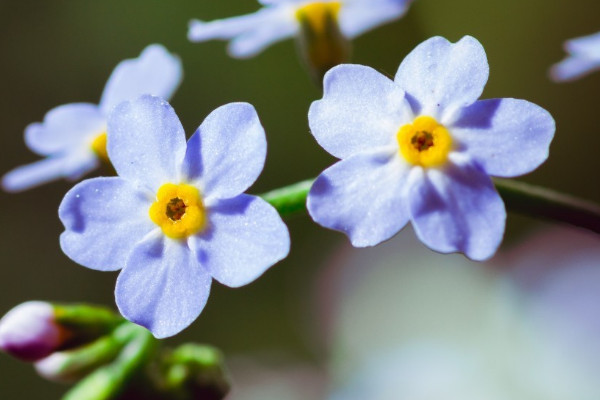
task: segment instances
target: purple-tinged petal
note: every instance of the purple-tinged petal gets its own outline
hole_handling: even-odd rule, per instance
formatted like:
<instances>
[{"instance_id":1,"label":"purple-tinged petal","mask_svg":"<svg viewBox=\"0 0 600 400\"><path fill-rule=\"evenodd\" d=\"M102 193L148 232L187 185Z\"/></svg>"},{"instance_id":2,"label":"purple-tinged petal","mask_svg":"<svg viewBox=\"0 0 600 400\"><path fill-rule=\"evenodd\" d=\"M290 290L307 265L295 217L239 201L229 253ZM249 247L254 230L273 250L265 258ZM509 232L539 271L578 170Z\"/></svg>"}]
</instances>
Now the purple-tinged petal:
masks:
<instances>
[{"instance_id":1,"label":"purple-tinged petal","mask_svg":"<svg viewBox=\"0 0 600 400\"><path fill-rule=\"evenodd\" d=\"M233 57L244 58L254 56L270 44L291 36L297 29L297 24L294 18L293 9L287 6L278 7L276 6L263 8L254 13L240 16L207 22L196 20L189 21L188 39L193 42L199 42L217 39L227 40L233 39L229 47L229 52Z\"/></svg>"},{"instance_id":2,"label":"purple-tinged petal","mask_svg":"<svg viewBox=\"0 0 600 400\"><path fill-rule=\"evenodd\" d=\"M380 25L390 22L401 17L407 10L412 0L370 0L368 1L362 1L348 2L344 4L340 12L339 18L339 22L341 30L348 38L353 38Z\"/></svg>"},{"instance_id":3,"label":"purple-tinged petal","mask_svg":"<svg viewBox=\"0 0 600 400\"><path fill-rule=\"evenodd\" d=\"M44 117L43 122L30 124L25 131L25 144L33 151L41 155L46 155L62 153L70 149L79 147L83 144L91 143L96 136L106 132L106 119L97 105L85 103L72 103L56 107L49 111Z\"/></svg>"},{"instance_id":4,"label":"purple-tinged petal","mask_svg":"<svg viewBox=\"0 0 600 400\"><path fill-rule=\"evenodd\" d=\"M547 159L549 151L549 146L555 131L555 124L551 115L544 109L534 104L524 100L506 98L504 99L493 99L477 101L472 105L461 110L457 120L450 127L452 134L460 143L460 148L469 154L472 159L476 159L488 174L493 176L510 177L521 175L532 171Z\"/></svg>"},{"instance_id":5,"label":"purple-tinged petal","mask_svg":"<svg viewBox=\"0 0 600 400\"><path fill-rule=\"evenodd\" d=\"M141 192L128 182L118 177L101 177L83 181L71 189L65 196L59 207L59 216L66 229L60 236L61 248L72 260L88 268L104 271L117 270L123 268L128 257L137 242L154 229L158 229L149 217L148 211L152 201L150 193Z\"/></svg>"},{"instance_id":6,"label":"purple-tinged petal","mask_svg":"<svg viewBox=\"0 0 600 400\"><path fill-rule=\"evenodd\" d=\"M308 115L311 131L317 141L326 151L339 158L346 158L354 154L387 146L397 146L396 134L401 125L408 123L412 120L410 107L404 98L404 91L389 78L369 67L358 65L347 64L337 66L328 71L324 78L324 92L323 99L313 102Z\"/></svg>"},{"instance_id":7,"label":"purple-tinged petal","mask_svg":"<svg viewBox=\"0 0 600 400\"><path fill-rule=\"evenodd\" d=\"M583 55L589 58L593 58L600 59L600 32L598 32L593 34L575 38L569 40L565 42L564 46L565 50L572 54L577 55Z\"/></svg>"},{"instance_id":8,"label":"purple-tinged petal","mask_svg":"<svg viewBox=\"0 0 600 400\"><path fill-rule=\"evenodd\" d=\"M550 75L553 80L557 82L571 81L580 78L589 73L600 69L600 57L597 59L591 59L580 56L570 56L558 63L553 65L550 70Z\"/></svg>"},{"instance_id":9,"label":"purple-tinged petal","mask_svg":"<svg viewBox=\"0 0 600 400\"><path fill-rule=\"evenodd\" d=\"M190 245L196 254L199 262L219 282L230 287L240 287L253 281L263 274L267 269L277 262L286 257L289 251L290 241L288 230L275 209L261 198L242 194L232 199L222 200L208 210L208 215L210 226L207 231L190 238Z\"/></svg>"},{"instance_id":10,"label":"purple-tinged petal","mask_svg":"<svg viewBox=\"0 0 600 400\"><path fill-rule=\"evenodd\" d=\"M404 189L409 168L397 153L380 153L370 154L358 154L338 162L323 172L314 183L308 195L307 202L308 211L315 222L325 227L343 232L349 237L353 246L358 247L374 246L390 238L403 228L409 219L407 202Z\"/></svg>"},{"instance_id":11,"label":"purple-tinged petal","mask_svg":"<svg viewBox=\"0 0 600 400\"><path fill-rule=\"evenodd\" d=\"M455 164L449 162L443 171L438 169L420 170L415 169L409 180L409 196L411 219L416 233L420 240L431 249L442 253L461 252L473 260L481 261L493 256L502 240L505 226L506 213L503 202L488 175L477 166L466 162Z\"/></svg>"},{"instance_id":12,"label":"purple-tinged petal","mask_svg":"<svg viewBox=\"0 0 600 400\"><path fill-rule=\"evenodd\" d=\"M153 96L145 95L134 101L122 103L116 107L110 115L108 121L108 132L107 148L110 160L120 176L125 179L147 187L155 193L161 185L168 182L178 183L180 179L179 170L186 151L186 140L184 130L173 108L164 100Z\"/></svg>"},{"instance_id":13,"label":"purple-tinged petal","mask_svg":"<svg viewBox=\"0 0 600 400\"><path fill-rule=\"evenodd\" d=\"M122 315L129 320L149 329L157 339L175 335L188 326L196 319L204 307L208 298L212 279L206 270L200 266L185 242L166 238L161 232L150 235L136 245L118 279L115 292L117 305Z\"/></svg>"},{"instance_id":14,"label":"purple-tinged petal","mask_svg":"<svg viewBox=\"0 0 600 400\"><path fill-rule=\"evenodd\" d=\"M182 168L182 175L187 181L198 182L206 198L231 198L243 192L257 179L263 168L266 155L266 140L264 131L254 107L247 103L230 103L216 109L208 116L189 140L185 157Z\"/></svg>"},{"instance_id":15,"label":"purple-tinged petal","mask_svg":"<svg viewBox=\"0 0 600 400\"><path fill-rule=\"evenodd\" d=\"M247 58L252 57L261 52L270 45L290 37L296 32L297 28L295 21L291 22L287 19L270 23L258 29L253 30L238 36L231 41L228 47L228 52L232 57L239 58Z\"/></svg>"},{"instance_id":16,"label":"purple-tinged petal","mask_svg":"<svg viewBox=\"0 0 600 400\"><path fill-rule=\"evenodd\" d=\"M396 74L395 80L406 92L416 113L433 117L444 124L450 119L455 111L471 104L479 98L488 79L489 69L485 52L481 44L474 37L466 36L454 44L441 37L434 37L420 44L403 60Z\"/></svg>"},{"instance_id":17,"label":"purple-tinged petal","mask_svg":"<svg viewBox=\"0 0 600 400\"><path fill-rule=\"evenodd\" d=\"M46 158L33 163L17 167L3 176L2 181L2 187L5 191L12 192L20 192L61 178L65 178L71 180L77 180L97 167L99 163L98 159L93 152L83 148L81 152Z\"/></svg>"},{"instance_id":18,"label":"purple-tinged petal","mask_svg":"<svg viewBox=\"0 0 600 400\"><path fill-rule=\"evenodd\" d=\"M168 100L180 84L183 73L180 59L170 53L161 45L154 44L145 48L138 58L124 60L117 65L107 82L100 101L100 107L106 115L117 105L123 101L134 100L144 94L154 95Z\"/></svg>"}]
</instances>

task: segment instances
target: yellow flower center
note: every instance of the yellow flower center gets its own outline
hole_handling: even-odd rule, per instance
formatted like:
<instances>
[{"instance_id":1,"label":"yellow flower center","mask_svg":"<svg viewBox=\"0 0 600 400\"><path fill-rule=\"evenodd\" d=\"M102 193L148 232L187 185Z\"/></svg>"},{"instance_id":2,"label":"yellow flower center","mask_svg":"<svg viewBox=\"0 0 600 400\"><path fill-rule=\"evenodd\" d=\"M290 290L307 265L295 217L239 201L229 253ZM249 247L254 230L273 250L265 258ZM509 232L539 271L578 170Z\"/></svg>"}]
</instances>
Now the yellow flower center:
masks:
<instances>
[{"instance_id":1,"label":"yellow flower center","mask_svg":"<svg viewBox=\"0 0 600 400\"><path fill-rule=\"evenodd\" d=\"M102 133L95 137L91 144L91 147L95 154L102 160L108 163L110 163L107 151L107 136L106 132L102 132Z\"/></svg>"},{"instance_id":2,"label":"yellow flower center","mask_svg":"<svg viewBox=\"0 0 600 400\"><path fill-rule=\"evenodd\" d=\"M341 2L313 2L304 5L296 10L296 17L301 23L305 21L310 24L313 30L322 34L325 31L327 24L329 18L336 20L341 7Z\"/></svg>"},{"instance_id":3,"label":"yellow flower center","mask_svg":"<svg viewBox=\"0 0 600 400\"><path fill-rule=\"evenodd\" d=\"M175 239L180 239L185 238L198 232L206 226L206 213L199 190L195 187L187 184L180 184L166 183L160 187L156 195L156 200L151 206L149 210L149 215L151 219L156 225L160 226L164 234L169 237Z\"/></svg>"},{"instance_id":4,"label":"yellow flower center","mask_svg":"<svg viewBox=\"0 0 600 400\"><path fill-rule=\"evenodd\" d=\"M424 167L434 167L442 165L447 161L447 157L452 147L452 139L447 129L433 118L428 116L419 116L410 124L403 125L398 131L397 136L400 152L407 162Z\"/></svg>"}]
</instances>

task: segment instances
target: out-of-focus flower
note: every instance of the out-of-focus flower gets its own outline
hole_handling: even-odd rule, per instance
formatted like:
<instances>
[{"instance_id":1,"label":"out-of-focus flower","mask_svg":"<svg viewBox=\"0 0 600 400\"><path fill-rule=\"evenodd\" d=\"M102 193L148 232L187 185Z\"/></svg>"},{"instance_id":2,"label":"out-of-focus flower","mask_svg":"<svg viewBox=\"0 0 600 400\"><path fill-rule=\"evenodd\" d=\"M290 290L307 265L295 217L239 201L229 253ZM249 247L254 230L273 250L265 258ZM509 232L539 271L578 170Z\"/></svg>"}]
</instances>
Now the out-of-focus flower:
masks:
<instances>
[{"instance_id":1,"label":"out-of-focus flower","mask_svg":"<svg viewBox=\"0 0 600 400\"><path fill-rule=\"evenodd\" d=\"M265 368L255 355L248 363L232 363L233 390L228 400L248 399L275 400L283 399L380 400L560 400L600 398L600 383L596 377L600 362L600 320L597 305L600 300L600 247L597 237L570 229L563 229L524 238L518 247L499 253L497 257L483 265L456 255L439 255L420 246L410 227L376 248L357 250L346 244L333 255L319 280L317 299L318 331L309 336L323 341L312 345L328 356L318 367L308 367L297 361ZM307 392L304 388L329 387L330 394Z\"/></svg>"},{"instance_id":2,"label":"out-of-focus flower","mask_svg":"<svg viewBox=\"0 0 600 400\"><path fill-rule=\"evenodd\" d=\"M466 36L454 45L441 37L430 38L412 51L401 64L393 81L369 67L358 65L339 65L325 75L323 99L313 103L308 114L312 133L323 148L342 160L326 170L317 178L308 195L307 206L312 218L323 226L344 232L356 247L372 246L390 238L411 221L420 240L433 250L444 253L460 251L473 260L483 260L492 256L501 242L504 233L506 213L502 200L496 191L490 176L513 177L532 171L546 159L555 128L554 120L546 110L530 102L511 98L478 100L488 78L489 69L484 49L476 39Z\"/></svg>"},{"instance_id":3,"label":"out-of-focus flower","mask_svg":"<svg viewBox=\"0 0 600 400\"><path fill-rule=\"evenodd\" d=\"M326 0L322 1L306 0L258 0L264 7L252 14L207 22L196 20L190 22L188 35L189 41L200 42L215 39L232 40L228 49L231 56L241 58L254 56L273 43L294 36L299 32L303 21L313 26L312 32L324 34L328 18L338 22L340 31L346 38L351 39L373 28L401 17L406 11L412 0Z\"/></svg>"},{"instance_id":4,"label":"out-of-focus flower","mask_svg":"<svg viewBox=\"0 0 600 400\"><path fill-rule=\"evenodd\" d=\"M182 68L180 60L160 45L155 44L147 47L138 58L125 60L117 65L106 84L99 104L81 103L71 103L56 107L46 114L43 122L30 124L25 131L25 142L32 151L47 158L36 162L19 167L7 173L2 179L3 190L14 192L25 190L61 178L76 180L98 167L101 160L109 162L106 151L106 132L107 116L114 106L124 101L136 98L143 94L157 95L169 99L182 79Z\"/></svg>"},{"instance_id":5,"label":"out-of-focus flower","mask_svg":"<svg viewBox=\"0 0 600 400\"><path fill-rule=\"evenodd\" d=\"M0 349L5 352L25 361L34 361L46 357L60 347L68 337L68 333L56 322L54 308L51 304L39 301L30 301L21 304L9 311L0 321Z\"/></svg>"},{"instance_id":6,"label":"out-of-focus flower","mask_svg":"<svg viewBox=\"0 0 600 400\"><path fill-rule=\"evenodd\" d=\"M565 59L551 67L550 74L553 80L558 82L575 80L593 71L600 69L600 32L594 34L569 40L564 43L564 48L568 55Z\"/></svg>"},{"instance_id":7,"label":"out-of-focus flower","mask_svg":"<svg viewBox=\"0 0 600 400\"><path fill-rule=\"evenodd\" d=\"M97 339L114 330L123 320L119 315L103 307L91 306L83 304L57 304L38 301L29 301L16 306L5 315L0 321L0 350L26 361L36 361L59 351L68 350Z\"/></svg>"},{"instance_id":8,"label":"out-of-focus flower","mask_svg":"<svg viewBox=\"0 0 600 400\"><path fill-rule=\"evenodd\" d=\"M81 182L67 193L59 208L59 216L66 229L61 236L61 248L71 259L89 268L104 271L123 269L117 281L116 300L121 313L128 319L149 329L158 338L174 335L194 321L205 305L213 278L230 287L238 287L254 281L269 267L286 256L289 250L289 234L277 211L261 198L241 193L256 180L262 170L266 154L266 138L255 109L248 103L233 103L220 107L210 114L186 144L184 130L175 112L167 102L157 97L145 95L132 102L121 103L111 114L108 123L108 154L119 176L95 178Z\"/></svg>"}]
</instances>

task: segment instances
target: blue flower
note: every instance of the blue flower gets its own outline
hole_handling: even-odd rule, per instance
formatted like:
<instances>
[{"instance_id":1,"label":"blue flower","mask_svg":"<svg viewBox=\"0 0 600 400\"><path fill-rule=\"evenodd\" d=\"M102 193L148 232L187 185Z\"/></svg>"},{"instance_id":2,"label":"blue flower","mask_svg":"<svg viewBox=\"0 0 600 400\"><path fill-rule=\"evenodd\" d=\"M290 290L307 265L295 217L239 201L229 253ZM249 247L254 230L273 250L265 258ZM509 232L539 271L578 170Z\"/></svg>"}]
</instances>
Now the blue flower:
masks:
<instances>
[{"instance_id":1,"label":"blue flower","mask_svg":"<svg viewBox=\"0 0 600 400\"><path fill-rule=\"evenodd\" d=\"M30 124L25 131L25 142L32 151L47 158L27 165L21 166L7 173L2 180L3 190L14 192L25 190L61 178L66 178L70 180L77 180L99 166L100 160L108 161L106 151L106 122L108 114L114 106L124 101L136 98L143 94L151 94L169 98L178 86L182 76L182 68L180 60L168 52L164 47L155 44L147 47L137 59L124 60L116 66L105 86L99 105L87 103L71 103L56 107L46 114L43 122Z\"/></svg>"},{"instance_id":2,"label":"blue flower","mask_svg":"<svg viewBox=\"0 0 600 400\"><path fill-rule=\"evenodd\" d=\"M569 54L567 58L552 66L550 73L552 78L556 81L568 81L577 79L593 71L600 69L600 32L594 34L569 40L565 42L564 47Z\"/></svg>"},{"instance_id":3,"label":"blue flower","mask_svg":"<svg viewBox=\"0 0 600 400\"><path fill-rule=\"evenodd\" d=\"M246 15L208 22L192 20L189 26L188 37L190 41L199 42L215 39L232 40L228 49L231 56L239 58L252 57L270 45L274 43L293 36L300 30L299 18L306 18L313 21L318 25L324 23L318 21L329 13L335 16L339 23L341 31L347 38L353 38L375 27L389 22L399 18L405 13L412 0L325 0L321 1L307 0L258 0L264 7L254 13Z\"/></svg>"},{"instance_id":4,"label":"blue flower","mask_svg":"<svg viewBox=\"0 0 600 400\"><path fill-rule=\"evenodd\" d=\"M323 99L313 103L309 112L309 122L313 135L323 148L341 160L323 172L311 188L307 201L307 207L313 219L323 226L344 232L356 247L372 246L390 238L411 221L420 240L433 250L444 253L459 251L478 261L493 256L502 239L506 215L504 205L489 176L512 177L532 171L546 159L555 128L554 120L547 111L527 101L509 98L478 100L488 78L489 69L484 49L476 39L468 36L453 44L440 37L431 38L412 51L401 64L393 81L369 67L358 65L339 65L325 75Z\"/></svg>"},{"instance_id":5,"label":"blue flower","mask_svg":"<svg viewBox=\"0 0 600 400\"><path fill-rule=\"evenodd\" d=\"M277 211L261 198L241 193L256 180L262 170L266 154L266 137L254 108L246 103L233 103L220 107L210 114L186 144L184 130L176 114L168 103L157 97L145 95L135 101L123 103L115 108L108 119L108 154L119 176L94 178L79 183L66 194L59 208L59 216L65 227L60 241L63 251L76 262L89 268L104 271L123 269L118 278L115 292L117 305L124 317L149 329L158 338L174 335L194 321L204 307L208 297L212 278L230 287L238 287L252 282L272 265L286 256L289 250L289 234Z\"/></svg>"}]
</instances>

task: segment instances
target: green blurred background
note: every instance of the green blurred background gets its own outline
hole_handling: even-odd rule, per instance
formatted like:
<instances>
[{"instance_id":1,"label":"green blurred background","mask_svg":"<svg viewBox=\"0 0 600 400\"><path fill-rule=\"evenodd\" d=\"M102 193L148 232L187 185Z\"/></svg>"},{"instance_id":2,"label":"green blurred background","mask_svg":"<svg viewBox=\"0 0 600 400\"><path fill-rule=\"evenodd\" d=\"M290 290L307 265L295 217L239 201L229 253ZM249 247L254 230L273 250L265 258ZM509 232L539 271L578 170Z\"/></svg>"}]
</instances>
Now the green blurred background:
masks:
<instances>
[{"instance_id":1,"label":"green blurred background","mask_svg":"<svg viewBox=\"0 0 600 400\"><path fill-rule=\"evenodd\" d=\"M251 0L189 0L169 1L147 0L76 0L34 1L0 0L0 172L4 173L14 167L38 159L25 146L21 137L26 124L41 120L46 112L57 105L73 102L97 102L111 70L122 59L136 57L148 43L161 43L181 57L184 67L184 82L171 101L189 135L210 111L231 101L246 101L255 105L267 133L269 148L265 170L251 191L257 193L315 176L334 161L310 136L306 117L309 104L320 97L319 89L312 85L297 56L294 42L290 40L274 45L256 57L245 61L228 58L223 42L192 44L186 40L187 24L191 18L212 19L256 11L258 4ZM392 76L403 57L420 42L436 34L455 41L468 34L483 42L492 71L483 97L513 97L527 99L548 109L557 120L557 133L548 163L523 179L600 202L598 147L600 143L599 102L600 72L573 83L555 84L547 78L547 67L563 58L562 41L600 30L600 3L596 0L514 0L492 1L468 0L416 0L405 18L367 33L354 42L354 62L369 65ZM300 216L288 221L293 243L290 255L250 286L234 290L214 283L208 306L194 324L169 342L198 341L219 346L227 356L243 353L283 351L298 359L317 364L326 355L314 332L319 331L315 310L326 305L314 303L315 279L330 257L330 249L346 241L342 235L319 228L307 217ZM57 206L71 183L59 182L18 194L0 193L0 316L17 304L31 299L114 304L113 291L117 273L102 273L85 269L70 261L60 250L57 239L63 228L57 216ZM39 379L30 366L0 354L0 398L57 399L67 388ZM507 242L514 241L535 224L531 218L509 215Z\"/></svg>"}]
</instances>

